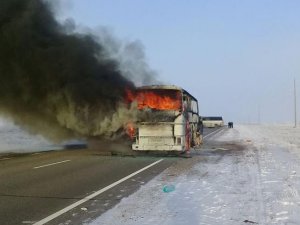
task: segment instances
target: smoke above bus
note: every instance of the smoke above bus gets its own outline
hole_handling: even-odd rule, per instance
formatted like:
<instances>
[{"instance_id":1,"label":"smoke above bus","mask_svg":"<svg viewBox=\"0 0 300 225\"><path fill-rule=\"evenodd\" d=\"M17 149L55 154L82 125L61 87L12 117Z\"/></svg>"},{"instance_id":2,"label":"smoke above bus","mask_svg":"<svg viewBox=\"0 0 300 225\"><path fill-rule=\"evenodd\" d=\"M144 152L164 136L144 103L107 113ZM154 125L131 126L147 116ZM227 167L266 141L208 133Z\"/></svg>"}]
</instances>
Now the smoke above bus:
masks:
<instances>
[{"instance_id":1,"label":"smoke above bus","mask_svg":"<svg viewBox=\"0 0 300 225\"><path fill-rule=\"evenodd\" d=\"M126 95L126 90L135 91L135 85L133 81L137 78L123 72L125 67L134 64L129 60L118 60L112 53L111 57L106 45L110 36L101 37L68 31L65 27L57 22L49 2L40 0L2 0L0 10L0 85L0 116L12 119L18 125L34 133L42 134L46 137L56 140L72 137L100 137L113 138L131 119L136 117L136 109L133 105L129 107L123 102ZM138 50L134 43L126 48L127 53L131 51L132 55ZM151 79L145 75L142 80L147 82ZM110 41L115 44L115 39Z\"/></svg>"}]
</instances>

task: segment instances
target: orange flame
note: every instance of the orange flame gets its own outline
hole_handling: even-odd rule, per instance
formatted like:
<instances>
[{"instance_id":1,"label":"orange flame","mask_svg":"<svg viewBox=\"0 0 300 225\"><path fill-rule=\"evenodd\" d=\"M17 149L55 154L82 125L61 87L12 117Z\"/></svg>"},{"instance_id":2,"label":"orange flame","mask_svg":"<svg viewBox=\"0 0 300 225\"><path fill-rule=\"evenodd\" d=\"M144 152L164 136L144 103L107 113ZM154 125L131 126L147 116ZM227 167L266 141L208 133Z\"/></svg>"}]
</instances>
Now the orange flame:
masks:
<instances>
[{"instance_id":1,"label":"orange flame","mask_svg":"<svg viewBox=\"0 0 300 225\"><path fill-rule=\"evenodd\" d=\"M126 126L125 130L128 136L132 139L134 138L136 131L133 123L129 122Z\"/></svg>"},{"instance_id":2,"label":"orange flame","mask_svg":"<svg viewBox=\"0 0 300 225\"><path fill-rule=\"evenodd\" d=\"M179 92L172 92L171 94L166 90L159 90L159 92L155 91L147 90L139 90L135 93L129 90L127 90L127 100L130 102L137 101L139 109L143 109L148 107L148 108L160 110L177 110L181 108L181 96Z\"/></svg>"}]
</instances>

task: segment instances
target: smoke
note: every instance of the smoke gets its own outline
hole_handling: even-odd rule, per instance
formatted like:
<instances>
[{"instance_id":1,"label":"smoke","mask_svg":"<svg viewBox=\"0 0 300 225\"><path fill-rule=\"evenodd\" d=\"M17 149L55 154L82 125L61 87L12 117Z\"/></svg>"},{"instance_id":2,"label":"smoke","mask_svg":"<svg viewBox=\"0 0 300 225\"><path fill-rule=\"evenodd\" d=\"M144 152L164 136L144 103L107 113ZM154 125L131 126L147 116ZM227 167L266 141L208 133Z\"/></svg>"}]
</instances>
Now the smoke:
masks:
<instances>
[{"instance_id":1,"label":"smoke","mask_svg":"<svg viewBox=\"0 0 300 225\"><path fill-rule=\"evenodd\" d=\"M148 76L152 77L152 72L147 66L141 44L138 41L117 47L118 43L108 34L97 38L93 35L88 35L75 32L75 23L71 20L67 20L64 25L60 25L54 18L53 13L48 1L34 0L2 0L0 4L0 113L33 132L52 138L64 138L78 136L102 136L111 137L129 120L136 117L136 108L133 104L130 108L122 104L126 88L134 90L135 84L143 84L149 82Z\"/></svg>"},{"instance_id":2,"label":"smoke","mask_svg":"<svg viewBox=\"0 0 300 225\"><path fill-rule=\"evenodd\" d=\"M118 62L118 67L123 76L132 81L137 86L156 84L162 83L156 78L158 77L157 72L151 69L148 65L144 47L140 40L135 40L131 41L127 40L122 40L118 39L111 28L103 26L100 26L92 30L92 29L80 27L79 28L82 32L87 33L94 37L97 42L101 44L104 48L105 54L107 58L112 60ZM75 22L71 19L66 19L64 23L67 30L72 30L74 31L76 27Z\"/></svg>"}]
</instances>

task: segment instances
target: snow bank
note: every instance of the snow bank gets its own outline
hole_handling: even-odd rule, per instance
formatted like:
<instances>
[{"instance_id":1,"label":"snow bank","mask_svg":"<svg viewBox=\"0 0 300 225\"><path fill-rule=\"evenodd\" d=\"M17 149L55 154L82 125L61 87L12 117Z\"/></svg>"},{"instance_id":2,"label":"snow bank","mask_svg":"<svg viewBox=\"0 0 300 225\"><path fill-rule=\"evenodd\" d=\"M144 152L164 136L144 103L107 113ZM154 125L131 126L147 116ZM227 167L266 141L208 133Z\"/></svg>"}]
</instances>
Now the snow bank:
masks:
<instances>
[{"instance_id":1,"label":"snow bank","mask_svg":"<svg viewBox=\"0 0 300 225\"><path fill-rule=\"evenodd\" d=\"M6 120L0 119L0 154L3 153L13 152L17 153L21 153L46 150L55 148L54 147L50 145L52 144L49 142L41 136L39 135L31 135L22 130L18 127L13 124L13 123Z\"/></svg>"},{"instance_id":2,"label":"snow bank","mask_svg":"<svg viewBox=\"0 0 300 225\"><path fill-rule=\"evenodd\" d=\"M121 225L143 224L147 225L160 224L167 225L192 224L221 225L246 224L300 224L300 199L298 191L300 187L300 171L299 130L285 126L248 126L238 126L233 129L225 129L214 136L206 140L207 144L199 153L194 153L194 158L179 160L177 164L169 168L150 182L143 186L135 193L124 199L113 208L102 215L90 224L95 225L101 224L112 225L123 224ZM175 186L175 191L168 193L163 192L163 187L170 184Z\"/></svg>"},{"instance_id":3,"label":"snow bank","mask_svg":"<svg viewBox=\"0 0 300 225\"><path fill-rule=\"evenodd\" d=\"M299 127L295 128L293 126L285 125L249 125L247 126L239 126L239 131L242 135L246 136L255 140L256 145L262 144L275 145L279 145L283 147L291 148L295 149L300 148L300 129Z\"/></svg>"},{"instance_id":4,"label":"snow bank","mask_svg":"<svg viewBox=\"0 0 300 225\"><path fill-rule=\"evenodd\" d=\"M240 126L239 130L243 137L252 137L253 143L257 150L258 159L257 163L260 169L261 191L263 198L263 202L265 210L265 220L266 224L300 224L300 219L299 215L300 211L300 199L298 190L300 190L300 129L285 125L267 125L259 126Z\"/></svg>"}]
</instances>

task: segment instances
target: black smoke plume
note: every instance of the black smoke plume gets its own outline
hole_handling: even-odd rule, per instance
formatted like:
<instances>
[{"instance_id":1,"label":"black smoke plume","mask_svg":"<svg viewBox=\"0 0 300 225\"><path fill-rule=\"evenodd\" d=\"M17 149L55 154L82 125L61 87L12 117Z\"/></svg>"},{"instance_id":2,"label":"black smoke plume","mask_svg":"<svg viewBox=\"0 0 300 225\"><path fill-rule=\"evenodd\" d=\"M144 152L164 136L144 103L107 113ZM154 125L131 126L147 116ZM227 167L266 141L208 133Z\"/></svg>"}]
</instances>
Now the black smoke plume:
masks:
<instances>
[{"instance_id":1,"label":"black smoke plume","mask_svg":"<svg viewBox=\"0 0 300 225\"><path fill-rule=\"evenodd\" d=\"M126 120L131 117L132 111L121 105L126 88L134 89L134 84L122 76L118 63L107 57L103 46L96 41L93 36L66 32L64 27L56 21L47 2L40 0L1 0L0 7L0 114L10 118L18 124L34 132L42 134L47 137L60 138L75 136L97 136L106 135L110 136L121 127Z\"/></svg>"}]
</instances>

